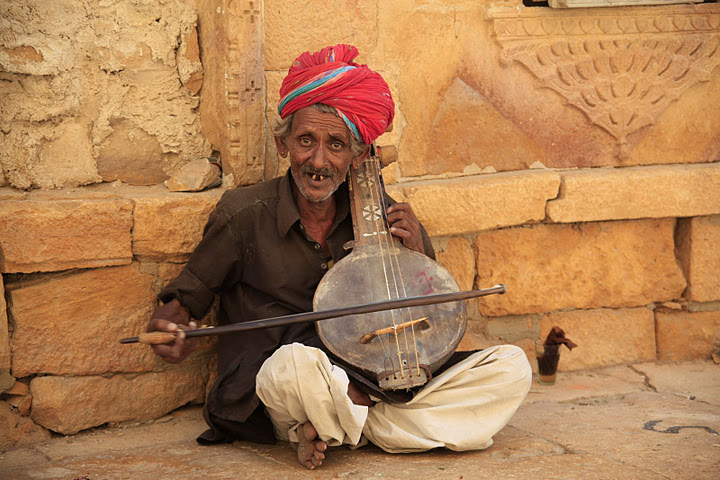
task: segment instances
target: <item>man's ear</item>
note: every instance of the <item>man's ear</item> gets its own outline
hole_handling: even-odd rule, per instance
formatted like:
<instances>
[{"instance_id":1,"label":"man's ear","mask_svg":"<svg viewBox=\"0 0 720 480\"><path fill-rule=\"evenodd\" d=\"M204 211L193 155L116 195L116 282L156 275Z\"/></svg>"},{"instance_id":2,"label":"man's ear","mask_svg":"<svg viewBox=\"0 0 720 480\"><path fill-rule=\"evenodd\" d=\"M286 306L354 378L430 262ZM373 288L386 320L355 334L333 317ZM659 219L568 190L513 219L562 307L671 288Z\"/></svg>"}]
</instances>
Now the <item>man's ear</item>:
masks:
<instances>
[{"instance_id":1,"label":"man's ear","mask_svg":"<svg viewBox=\"0 0 720 480\"><path fill-rule=\"evenodd\" d=\"M277 150L281 157L283 158L287 157L288 153L288 149L281 138L278 136L274 137Z\"/></svg>"},{"instance_id":2,"label":"man's ear","mask_svg":"<svg viewBox=\"0 0 720 480\"><path fill-rule=\"evenodd\" d=\"M354 157L353 156L352 163L354 168L357 169L361 166L363 162L368 155L370 150L370 146L367 146L360 154Z\"/></svg>"}]
</instances>

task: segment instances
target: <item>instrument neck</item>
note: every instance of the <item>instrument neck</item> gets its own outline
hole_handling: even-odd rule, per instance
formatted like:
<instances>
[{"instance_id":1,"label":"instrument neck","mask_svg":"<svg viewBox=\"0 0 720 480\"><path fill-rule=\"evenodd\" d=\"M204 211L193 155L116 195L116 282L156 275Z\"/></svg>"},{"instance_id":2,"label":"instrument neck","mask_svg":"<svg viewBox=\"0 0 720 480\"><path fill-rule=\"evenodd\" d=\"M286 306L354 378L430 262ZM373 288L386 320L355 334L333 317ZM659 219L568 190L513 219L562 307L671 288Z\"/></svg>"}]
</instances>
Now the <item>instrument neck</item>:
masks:
<instances>
[{"instance_id":1,"label":"instrument neck","mask_svg":"<svg viewBox=\"0 0 720 480\"><path fill-rule=\"evenodd\" d=\"M359 247L386 244L392 241L387 219L384 189L380 164L378 157L370 154L358 169L351 168L349 186L350 192L351 212L353 221L355 241L355 248Z\"/></svg>"}]
</instances>

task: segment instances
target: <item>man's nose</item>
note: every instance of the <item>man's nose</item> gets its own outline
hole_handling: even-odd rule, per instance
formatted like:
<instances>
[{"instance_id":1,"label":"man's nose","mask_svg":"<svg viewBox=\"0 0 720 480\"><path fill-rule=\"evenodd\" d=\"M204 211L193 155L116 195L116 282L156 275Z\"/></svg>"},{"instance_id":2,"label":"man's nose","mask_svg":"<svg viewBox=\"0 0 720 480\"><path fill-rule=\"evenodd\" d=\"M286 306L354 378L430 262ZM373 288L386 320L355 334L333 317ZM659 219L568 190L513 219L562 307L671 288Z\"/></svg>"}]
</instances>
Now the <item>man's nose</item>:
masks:
<instances>
[{"instance_id":1,"label":"man's nose","mask_svg":"<svg viewBox=\"0 0 720 480\"><path fill-rule=\"evenodd\" d=\"M321 168L327 165L328 160L328 156L326 148L322 144L318 144L312 152L310 158L310 162L313 167L317 168Z\"/></svg>"}]
</instances>

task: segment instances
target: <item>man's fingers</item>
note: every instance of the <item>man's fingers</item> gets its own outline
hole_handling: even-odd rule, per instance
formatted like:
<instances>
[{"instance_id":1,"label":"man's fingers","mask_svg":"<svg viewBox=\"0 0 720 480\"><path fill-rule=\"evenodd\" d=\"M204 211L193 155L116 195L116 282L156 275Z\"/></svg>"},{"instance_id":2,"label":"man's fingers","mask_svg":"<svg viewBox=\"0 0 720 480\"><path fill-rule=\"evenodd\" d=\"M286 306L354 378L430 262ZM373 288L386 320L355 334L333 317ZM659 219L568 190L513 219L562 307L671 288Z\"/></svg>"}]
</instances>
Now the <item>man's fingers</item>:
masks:
<instances>
[{"instance_id":1,"label":"man's fingers","mask_svg":"<svg viewBox=\"0 0 720 480\"><path fill-rule=\"evenodd\" d=\"M157 331L175 333L175 338L173 342L169 344L159 345L150 345L155 353L169 363L178 363L188 356L192 349L192 342L186 339L186 331L197 330L197 324L193 321L189 321L189 312L176 299L158 308L149 323L147 330L149 332Z\"/></svg>"},{"instance_id":2,"label":"man's fingers","mask_svg":"<svg viewBox=\"0 0 720 480\"><path fill-rule=\"evenodd\" d=\"M180 362L183 358L182 352L183 348L179 348L175 345L153 345L152 348L154 352L164 360L169 363L176 363Z\"/></svg>"},{"instance_id":3,"label":"man's fingers","mask_svg":"<svg viewBox=\"0 0 720 480\"><path fill-rule=\"evenodd\" d=\"M148 331L156 331L175 332L179 331L178 324L162 318L153 318L150 323L148 327Z\"/></svg>"},{"instance_id":4,"label":"man's fingers","mask_svg":"<svg viewBox=\"0 0 720 480\"><path fill-rule=\"evenodd\" d=\"M393 226L390 229L392 235L399 237L404 240L408 239L412 236L411 232L410 232L405 229Z\"/></svg>"},{"instance_id":5,"label":"man's fingers","mask_svg":"<svg viewBox=\"0 0 720 480\"><path fill-rule=\"evenodd\" d=\"M170 363L177 363L184 359L187 354L188 347L185 334L185 330L190 330L186 326L173 324L171 325L175 325L175 331L177 331L176 337L173 343L169 344L151 345L152 348L155 353L160 356L166 361Z\"/></svg>"},{"instance_id":6,"label":"man's fingers","mask_svg":"<svg viewBox=\"0 0 720 480\"><path fill-rule=\"evenodd\" d=\"M179 329L182 331L188 331L195 330L197 329L197 325L196 322L192 321L187 325L181 325L183 324L178 325Z\"/></svg>"}]
</instances>

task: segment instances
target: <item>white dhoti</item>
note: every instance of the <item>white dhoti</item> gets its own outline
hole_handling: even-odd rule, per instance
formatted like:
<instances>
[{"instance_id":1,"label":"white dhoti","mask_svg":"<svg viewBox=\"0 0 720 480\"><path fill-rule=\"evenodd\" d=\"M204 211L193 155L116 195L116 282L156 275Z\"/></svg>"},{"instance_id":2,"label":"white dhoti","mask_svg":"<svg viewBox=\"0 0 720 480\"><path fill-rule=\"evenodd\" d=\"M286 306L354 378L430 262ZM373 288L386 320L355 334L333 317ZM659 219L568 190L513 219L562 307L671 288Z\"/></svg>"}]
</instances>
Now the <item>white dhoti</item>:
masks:
<instances>
[{"instance_id":1,"label":"white dhoti","mask_svg":"<svg viewBox=\"0 0 720 480\"><path fill-rule=\"evenodd\" d=\"M371 407L354 405L347 394L349 380L344 370L332 365L326 354L318 349L297 344L281 346L263 365L257 376L257 394L265 406L275 427L276 436L281 440L298 441L296 428L309 420L317 431L320 439L332 447L344 444L352 446L362 445L366 439L386 451L394 453L423 451L440 447L459 451L484 449L492 445L492 436L506 425L525 397L530 387L532 376L531 369L523 350L511 345L496 346L475 353L434 378L409 402L398 404L379 402Z\"/></svg>"}]
</instances>

